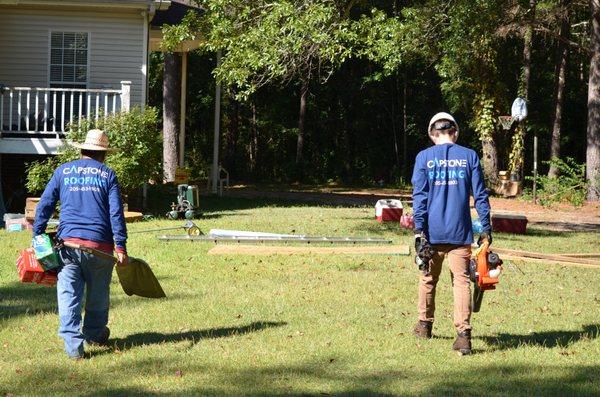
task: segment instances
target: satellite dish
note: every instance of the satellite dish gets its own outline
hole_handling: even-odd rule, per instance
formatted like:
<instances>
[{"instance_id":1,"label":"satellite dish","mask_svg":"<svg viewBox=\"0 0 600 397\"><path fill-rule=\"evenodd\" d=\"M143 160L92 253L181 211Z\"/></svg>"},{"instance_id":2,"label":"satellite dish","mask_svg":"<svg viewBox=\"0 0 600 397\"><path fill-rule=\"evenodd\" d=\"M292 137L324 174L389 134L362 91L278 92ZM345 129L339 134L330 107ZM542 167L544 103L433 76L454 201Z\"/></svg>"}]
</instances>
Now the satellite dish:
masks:
<instances>
[{"instance_id":1,"label":"satellite dish","mask_svg":"<svg viewBox=\"0 0 600 397\"><path fill-rule=\"evenodd\" d=\"M511 114L512 118L518 122L520 122L526 118L527 116L527 105L525 99L518 97L513 101L513 103L511 107Z\"/></svg>"}]
</instances>

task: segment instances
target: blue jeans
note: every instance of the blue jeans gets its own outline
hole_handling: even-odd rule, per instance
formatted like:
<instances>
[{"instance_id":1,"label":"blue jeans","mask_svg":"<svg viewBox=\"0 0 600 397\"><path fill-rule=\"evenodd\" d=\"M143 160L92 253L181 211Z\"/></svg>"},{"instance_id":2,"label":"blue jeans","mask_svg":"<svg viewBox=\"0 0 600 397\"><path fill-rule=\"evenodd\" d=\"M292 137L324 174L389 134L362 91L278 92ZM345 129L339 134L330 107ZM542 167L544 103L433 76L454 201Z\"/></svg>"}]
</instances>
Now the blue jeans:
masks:
<instances>
[{"instance_id":1,"label":"blue jeans","mask_svg":"<svg viewBox=\"0 0 600 397\"><path fill-rule=\"evenodd\" d=\"M59 335L64 341L66 351L69 357L75 357L82 356L84 352L84 341L91 342L98 341L102 334L108 322L109 298L110 283L114 264L112 261L94 256L76 249L64 247L58 251L63 266L59 269L57 287L58 310L60 323L59 330ZM81 330L83 292L85 286L86 291L85 302L85 319Z\"/></svg>"}]
</instances>

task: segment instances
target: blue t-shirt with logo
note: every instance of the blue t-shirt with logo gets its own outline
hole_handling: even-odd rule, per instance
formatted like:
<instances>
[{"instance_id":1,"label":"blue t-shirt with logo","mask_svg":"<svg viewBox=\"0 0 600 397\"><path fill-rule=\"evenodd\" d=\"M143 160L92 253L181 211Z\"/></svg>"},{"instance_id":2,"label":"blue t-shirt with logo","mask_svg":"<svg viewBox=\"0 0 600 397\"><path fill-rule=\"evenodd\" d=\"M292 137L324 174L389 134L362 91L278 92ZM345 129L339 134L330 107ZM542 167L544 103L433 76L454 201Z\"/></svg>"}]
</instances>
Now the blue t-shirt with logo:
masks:
<instances>
[{"instance_id":1,"label":"blue t-shirt with logo","mask_svg":"<svg viewBox=\"0 0 600 397\"><path fill-rule=\"evenodd\" d=\"M464 245L473 243L473 238L469 199L472 193L474 199L475 207L482 225L482 231L490 232L490 208L488 195L485 189L483 175L478 157L475 151L456 144L448 143L433 146L420 152L416 158L412 179L413 189L413 206L415 229L423 231L431 244L451 244Z\"/></svg>"},{"instance_id":2,"label":"blue t-shirt with logo","mask_svg":"<svg viewBox=\"0 0 600 397\"><path fill-rule=\"evenodd\" d=\"M60 219L58 231L58 236L63 239L72 238L78 238L97 242L114 244L119 248L126 249L127 234L119 186L114 171L102 163L92 159L85 158L63 164L56 169L42 196L36 208L36 215L34 225L34 235L44 233L49 219L54 211L56 203L60 200Z\"/></svg>"}]
</instances>

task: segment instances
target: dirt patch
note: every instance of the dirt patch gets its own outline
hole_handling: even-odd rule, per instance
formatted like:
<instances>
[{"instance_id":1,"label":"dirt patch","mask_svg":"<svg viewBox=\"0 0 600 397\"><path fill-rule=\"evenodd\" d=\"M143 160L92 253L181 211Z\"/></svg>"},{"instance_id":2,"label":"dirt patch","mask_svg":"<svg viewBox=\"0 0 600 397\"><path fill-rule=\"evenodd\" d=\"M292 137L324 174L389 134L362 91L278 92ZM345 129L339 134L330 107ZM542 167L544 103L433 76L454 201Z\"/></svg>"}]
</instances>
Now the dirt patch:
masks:
<instances>
[{"instance_id":1,"label":"dirt patch","mask_svg":"<svg viewBox=\"0 0 600 397\"><path fill-rule=\"evenodd\" d=\"M249 198L265 198L313 203L321 205L340 206L374 206L378 199L400 199L409 206L413 203L410 191L401 191L390 189L359 189L333 188L292 188L285 190L267 189L263 190L242 186L235 186L227 189L226 196ZM490 202L493 213L523 214L528 218L529 226L551 230L600 232L600 202L589 202L580 207L575 207L564 204L558 204L551 207L545 207L519 199L510 199L491 197Z\"/></svg>"}]
</instances>

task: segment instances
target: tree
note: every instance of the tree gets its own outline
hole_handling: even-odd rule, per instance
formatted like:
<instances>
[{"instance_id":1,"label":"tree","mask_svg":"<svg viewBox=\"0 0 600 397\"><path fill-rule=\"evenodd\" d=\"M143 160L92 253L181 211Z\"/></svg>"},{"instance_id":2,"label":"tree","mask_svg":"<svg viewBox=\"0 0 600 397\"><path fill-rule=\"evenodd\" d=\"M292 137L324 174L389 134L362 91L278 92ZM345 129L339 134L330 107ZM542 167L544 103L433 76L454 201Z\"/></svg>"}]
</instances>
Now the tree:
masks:
<instances>
[{"instance_id":1,"label":"tree","mask_svg":"<svg viewBox=\"0 0 600 397\"><path fill-rule=\"evenodd\" d=\"M501 19L503 10L501 1L482 1L462 0L457 2L431 1L423 8L419 7L405 13L414 23L413 31L423 32L428 44L421 45L427 49L429 59L435 63L435 68L441 79L441 89L452 111L467 115L470 120L470 125L476 132L482 147L483 154L482 159L485 177L493 186L498 180L498 156L496 140L498 108L506 99L506 88L499 73L499 40L496 34L497 21ZM416 36L412 34L406 37Z\"/></svg>"},{"instance_id":2,"label":"tree","mask_svg":"<svg viewBox=\"0 0 600 397\"><path fill-rule=\"evenodd\" d=\"M164 182L173 182L175 179L175 173L178 166L178 137L180 128L181 96L181 55L173 52L166 52L164 56L163 95L163 162Z\"/></svg>"},{"instance_id":3,"label":"tree","mask_svg":"<svg viewBox=\"0 0 600 397\"><path fill-rule=\"evenodd\" d=\"M560 157L561 131L565 85L566 83L566 77L567 59L569 51L569 47L565 42L569 40L570 32L570 13L569 6L570 0L560 0L560 7L562 10L560 29L559 34L561 39L557 42L557 53L555 71L555 100L551 148L551 158L556 158ZM558 169L552 161L548 173L548 177L555 178L558 174Z\"/></svg>"},{"instance_id":4,"label":"tree","mask_svg":"<svg viewBox=\"0 0 600 397\"><path fill-rule=\"evenodd\" d=\"M590 43L592 55L590 60L588 98L587 150L586 155L586 163L587 169L586 174L589 185L588 192L588 199L592 201L600 200L600 0L590 0L591 21L590 25Z\"/></svg>"},{"instance_id":5,"label":"tree","mask_svg":"<svg viewBox=\"0 0 600 397\"><path fill-rule=\"evenodd\" d=\"M523 61L522 72L520 77L518 95L528 101L529 97L529 87L531 79L531 61L536 13L537 0L529 0L529 8L526 13L526 26L523 38ZM518 124L513 135L511 150L509 157L509 170L511 175L515 174L521 176L523 175L524 155L524 144L526 128L525 121Z\"/></svg>"}]
</instances>

